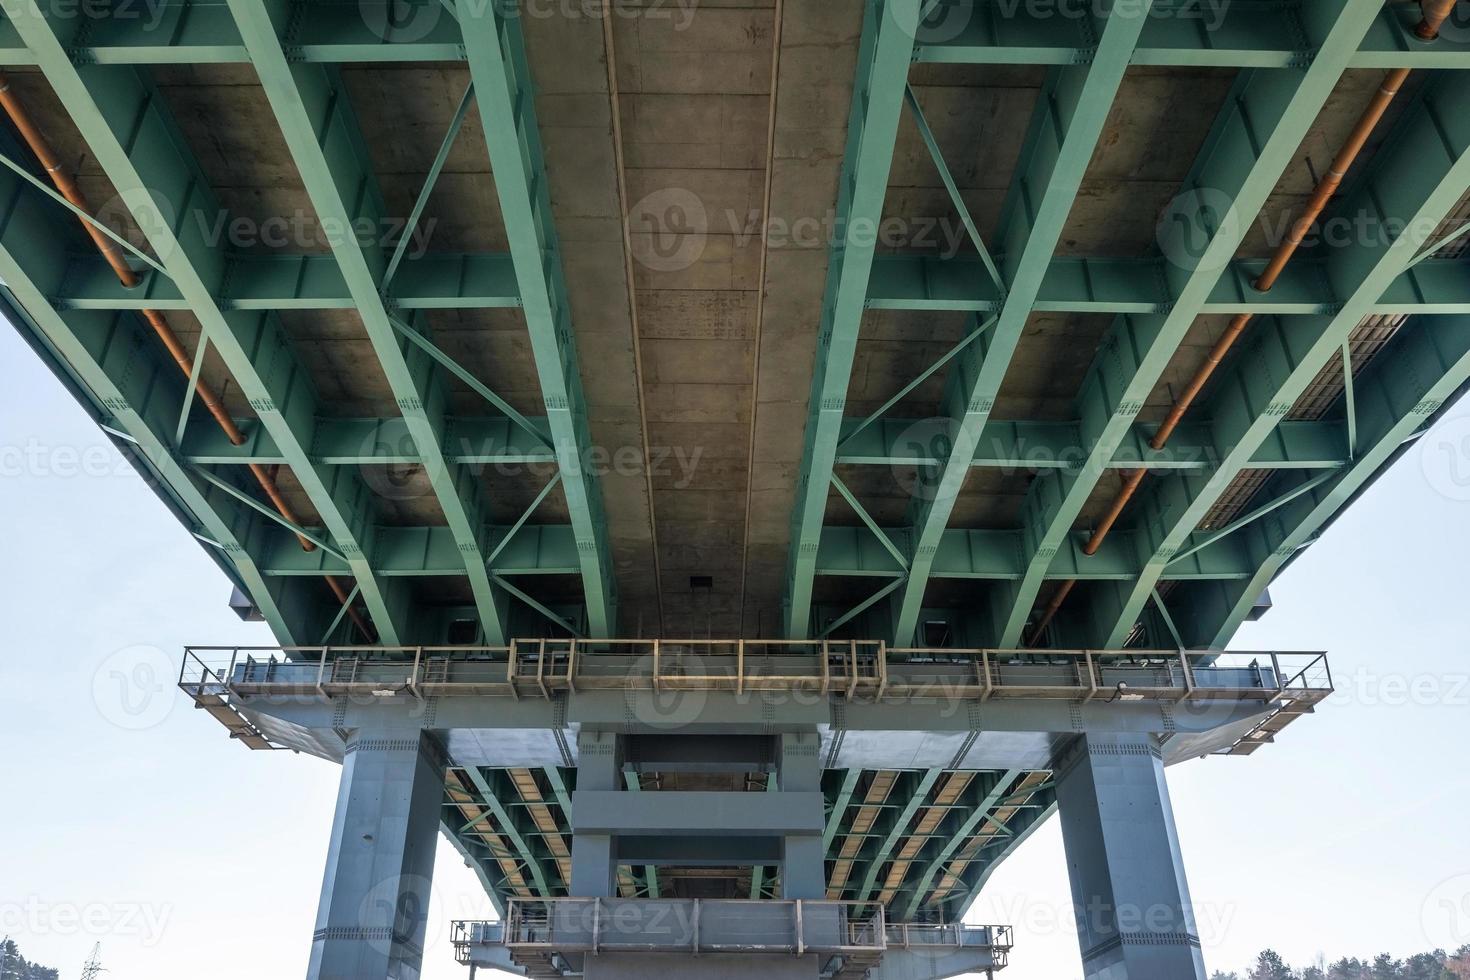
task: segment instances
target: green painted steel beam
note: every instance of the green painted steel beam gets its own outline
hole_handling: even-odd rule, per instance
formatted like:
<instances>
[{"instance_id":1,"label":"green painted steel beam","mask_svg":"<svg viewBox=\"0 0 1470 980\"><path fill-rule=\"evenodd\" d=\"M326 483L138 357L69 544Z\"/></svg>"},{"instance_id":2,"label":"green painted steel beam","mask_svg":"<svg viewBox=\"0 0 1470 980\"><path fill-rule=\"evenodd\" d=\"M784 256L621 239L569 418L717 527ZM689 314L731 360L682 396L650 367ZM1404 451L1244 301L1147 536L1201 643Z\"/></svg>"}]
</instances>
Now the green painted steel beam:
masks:
<instances>
[{"instance_id":1,"label":"green painted steel beam","mask_svg":"<svg viewBox=\"0 0 1470 980\"><path fill-rule=\"evenodd\" d=\"M653 865L648 865L643 868L646 898L657 899L660 893L657 867ZM624 773L626 787L629 791L638 792L642 790L640 773L627 769ZM755 870L759 873L759 867ZM756 894L751 897L758 897Z\"/></svg>"},{"instance_id":2,"label":"green painted steel beam","mask_svg":"<svg viewBox=\"0 0 1470 980\"><path fill-rule=\"evenodd\" d=\"M540 897L551 898L554 892L548 880L546 864L550 861L550 855L533 835L535 830L519 808L511 811L489 780L475 765L461 768L473 784L480 798L477 802L486 807L493 813L498 829L511 843L522 864L530 874L533 885Z\"/></svg>"},{"instance_id":3,"label":"green painted steel beam","mask_svg":"<svg viewBox=\"0 0 1470 980\"><path fill-rule=\"evenodd\" d=\"M1211 288L1202 298L1179 273L1193 269L1196 259L1180 253L1174 262L1161 257L1120 259L1072 256L1051 259L1033 307L1036 312L1119 314L1168 314L1184 300L1196 305L1201 315L1232 315L1237 313L1318 314L1333 312L1343 300L1325 277L1325 262L1305 255L1288 266L1268 294L1252 288L1266 261L1211 258ZM877 258L867 300L870 309L997 313L1004 302L979 260L963 257L949 258L897 255ZM1259 117L1258 133L1274 133L1280 125L1298 133L1315 118L1297 110L1317 97L1317 80L1331 73L1315 64L1309 69L1253 74L1236 89L1247 104L1228 103L1218 121L1222 131L1231 120ZM1470 287L1464 259L1431 259L1402 273L1372 306L1374 313L1459 313L1470 307ZM1198 171L1213 159L1214 170L1236 165L1246 174L1256 161L1254 149L1244 149L1248 132L1232 128L1219 134L1235 143L1220 150L1208 143ZM1199 196L1175 198L1179 210L1169 212L1204 237L1213 237L1215 230L1202 228L1199 221L1226 188L1211 187ZM1240 207L1223 232L1244 234L1256 230L1275 235L1274 225L1259 229ZM1253 183L1242 186L1254 193Z\"/></svg>"},{"instance_id":4,"label":"green painted steel beam","mask_svg":"<svg viewBox=\"0 0 1470 980\"><path fill-rule=\"evenodd\" d=\"M949 912L956 921L962 919L979 896L989 879L1005 860L1011 856L1021 845L1056 812L1055 790L1044 790L1039 793L1046 802L1040 807L1033 806L1018 812L1012 819L1010 828L1014 835L1005 837L998 847L990 845L982 850L973 863L977 870L965 877L970 879L968 893L958 907Z\"/></svg>"},{"instance_id":5,"label":"green painted steel beam","mask_svg":"<svg viewBox=\"0 0 1470 980\"><path fill-rule=\"evenodd\" d=\"M1150 8L1152 0L1139 0L1086 27L1097 32L1096 48L1086 66L1055 69L1040 94L1028 136L1028 144L1012 182L999 239L1009 291L994 327L959 356L947 375L943 401L952 451L926 483L926 493L910 501L914 548L908 580L894 598L894 645L909 645L914 636L937 547L971 467L981 432L986 424L1053 257Z\"/></svg>"},{"instance_id":6,"label":"green painted steel beam","mask_svg":"<svg viewBox=\"0 0 1470 980\"><path fill-rule=\"evenodd\" d=\"M116 4L110 17L95 17L87 7L79 17L76 8L55 8L72 12L66 44L76 63L143 66L162 64L229 64L250 62L249 49L227 7L219 3L191 3L172 0L166 3ZM457 26L438 0L364 0L360 3L302 3L291 28L287 49L293 60L306 63L463 61L464 50ZM0 21L0 65L39 65L37 52L8 20Z\"/></svg>"},{"instance_id":7,"label":"green painted steel beam","mask_svg":"<svg viewBox=\"0 0 1470 980\"><path fill-rule=\"evenodd\" d=\"M339 79L323 68L295 60L288 48L296 6L284 0L229 0L230 9L313 206L330 240L331 250L420 455L428 481L459 547L486 639L492 643L505 641L509 596L491 580L479 530L483 524L483 491L465 466L447 461L444 435L449 398L444 378L417 349L406 347L391 322L389 307L378 291L387 260L379 236L356 234L360 228L380 229L389 225L348 96Z\"/></svg>"},{"instance_id":8,"label":"green painted steel beam","mask_svg":"<svg viewBox=\"0 0 1470 980\"><path fill-rule=\"evenodd\" d=\"M1166 564L1182 549L1205 516L1321 370L1339 352L1353 329L1364 319L1377 295L1391 283L1470 188L1470 115L1462 111L1470 97L1470 74L1450 73L1438 77L1391 135L1366 178L1337 212L1376 228L1403 228L1397 237L1369 235L1330 253L1329 274L1340 289L1352 291L1341 311L1334 316L1256 320L1242 343L1243 350L1214 385L1215 396L1197 408L1199 415L1211 418L1215 444L1226 448L1219 467L1206 478L1177 475L1155 478L1136 499L1125 519L1150 537L1143 575L1126 587L1098 590L1090 599L1087 618L1096 647L1118 646L1136 622Z\"/></svg>"},{"instance_id":9,"label":"green painted steel beam","mask_svg":"<svg viewBox=\"0 0 1470 980\"><path fill-rule=\"evenodd\" d=\"M290 310L355 309L355 301L335 257L329 254L287 255L232 255L226 249L223 274L215 304L226 310ZM521 303L509 255L497 253L424 254L407 252L388 290L388 300L400 310L517 308ZM189 310L189 300L172 280L148 269L134 288L123 287L104 260L93 254L73 258L57 302L67 308ZM224 214L197 212L188 223L201 226L212 240ZM226 244L250 245L256 240L240 236Z\"/></svg>"},{"instance_id":10,"label":"green painted steel beam","mask_svg":"<svg viewBox=\"0 0 1470 980\"><path fill-rule=\"evenodd\" d=\"M940 828L942 843L919 875L908 901L902 908L891 910L896 921L912 921L935 879L956 851L971 837L996 809L1008 789L1024 774L1025 770L1013 769L999 774L993 784L968 813L957 813L953 819L948 818Z\"/></svg>"},{"instance_id":11,"label":"green painted steel beam","mask_svg":"<svg viewBox=\"0 0 1470 980\"><path fill-rule=\"evenodd\" d=\"M495 527L485 529L484 537L491 548L500 548L493 565L495 573L507 576L548 575L575 575L581 570L573 531L569 525L524 525L511 534L509 528ZM445 576L465 576L465 566L452 530L444 527L416 527L382 526L375 529L378 546L375 556L377 574L389 578ZM338 575L347 573L346 561L323 551L303 552L289 534L272 532L265 536L259 559L262 574L272 577Z\"/></svg>"},{"instance_id":12,"label":"green painted steel beam","mask_svg":"<svg viewBox=\"0 0 1470 980\"><path fill-rule=\"evenodd\" d=\"M991 633L983 643L1003 647L1018 647L1054 555L1072 532L1099 481L1126 443L1136 456L1136 416L1152 394L1250 229L1246 221L1221 220L1217 228L1204 223L1202 214L1184 214L1204 244L1198 251L1174 250L1163 272L1176 298L1172 309L1161 315L1119 315L1083 383L1075 407L1088 451L1079 468L1042 473L1032 483L1023 506L1022 536L1026 577L992 596ZM1253 73L1235 87L1184 184L1184 193L1202 202L1218 195L1222 214L1258 215L1335 87L1349 57L1381 5L1375 0L1339 0L1330 33L1309 68ZM1336 451L1340 458L1347 446L1338 441Z\"/></svg>"},{"instance_id":13,"label":"green painted steel beam","mask_svg":"<svg viewBox=\"0 0 1470 980\"><path fill-rule=\"evenodd\" d=\"M1208 4L1184 0L1159 0L1129 61L1132 65L1284 69L1305 66L1323 47L1321 30L1330 13L1314 5ZM943 15L936 15L919 35L918 59L929 63L1078 65L1090 54L1090 47L1081 41L1074 18L1061 16L1053 5L956 0L946 0ZM1428 44L1416 38L1412 29L1418 18L1418 4L1392 4L1381 7L1347 66L1361 69L1470 67L1470 45L1465 37L1444 37Z\"/></svg>"},{"instance_id":14,"label":"green painted steel beam","mask_svg":"<svg viewBox=\"0 0 1470 980\"><path fill-rule=\"evenodd\" d=\"M824 829L823 840L823 853L827 855L843 823L845 815L863 772L859 767L846 770L835 798Z\"/></svg>"},{"instance_id":15,"label":"green painted steel beam","mask_svg":"<svg viewBox=\"0 0 1470 980\"><path fill-rule=\"evenodd\" d=\"M46 344L65 364L108 420L109 427L125 433L191 521L190 530L211 540L231 567L281 644L316 643L327 618L308 597L266 577L259 562L266 522L221 491L200 480L177 455L171 442L187 382L171 362L166 361L143 325L132 314L57 310L49 301L63 273L69 242L58 226L71 220L9 172L0 175L0 278Z\"/></svg>"},{"instance_id":16,"label":"green painted steel beam","mask_svg":"<svg viewBox=\"0 0 1470 980\"><path fill-rule=\"evenodd\" d=\"M1470 379L1470 317L1421 317L1406 324L1394 342L1357 377L1355 398L1360 436L1358 456L1351 467L1324 484L1282 506L1239 531L1255 570L1250 578L1218 587L1215 593L1194 599L1182 628L1188 641L1223 646L1249 615L1252 604L1280 570L1393 459L1400 447L1426 425L1442 404Z\"/></svg>"},{"instance_id":17,"label":"green painted steel beam","mask_svg":"<svg viewBox=\"0 0 1470 980\"><path fill-rule=\"evenodd\" d=\"M385 466L421 463L411 432L402 417L350 419L318 418L307 452L319 464L346 466ZM521 474L554 468L555 454L519 426L504 418L449 418L445 427L446 459L473 468L493 468L492 473ZM237 423L246 439L237 447L218 428L202 425L190 427L182 443L181 450L188 461L202 465L284 464L287 459L267 429L252 419L238 419ZM390 497L398 490L387 483L384 490ZM532 425L543 425L545 420L532 418Z\"/></svg>"},{"instance_id":18,"label":"green painted steel beam","mask_svg":"<svg viewBox=\"0 0 1470 980\"><path fill-rule=\"evenodd\" d=\"M876 247L876 228L881 220L919 14L919 0L867 0L864 30L860 44L837 207L839 235L829 253L827 275L805 434L805 445L788 552L788 577L785 598L786 634L793 638L806 638L810 632L813 578L830 485Z\"/></svg>"},{"instance_id":19,"label":"green painted steel beam","mask_svg":"<svg viewBox=\"0 0 1470 980\"><path fill-rule=\"evenodd\" d=\"M562 475L562 488L582 559L582 578L590 635L605 637L617 632L616 597L599 481L587 466L590 443L586 407L579 374L569 300L553 217L536 113L534 88L526 58L517 7L509 17L500 7L504 0L458 0L456 5L500 205L550 429Z\"/></svg>"},{"instance_id":20,"label":"green painted steel beam","mask_svg":"<svg viewBox=\"0 0 1470 980\"><path fill-rule=\"evenodd\" d=\"M943 769L929 769L907 775L906 798L904 804L895 811L885 812L883 823L887 826L874 854L865 858L866 870L862 883L855 895L855 901L862 903L867 902L874 891L879 875L916 815L922 808L935 784L943 773Z\"/></svg>"},{"instance_id":21,"label":"green painted steel beam","mask_svg":"<svg viewBox=\"0 0 1470 980\"><path fill-rule=\"evenodd\" d=\"M981 433L971 466L1015 471L1052 470L1066 473L1083 469L1100 456L1086 423L1002 420L988 419ZM843 444L837 459L839 464L901 467L936 466L944 461L937 450L944 427L929 420L889 419L874 423ZM1157 428L1156 423L1133 423L1116 443L1113 453L1099 464L1103 468L1207 471L1217 465L1219 454L1205 423L1182 424L1163 450L1153 450L1148 442ZM1349 461L1345 425L1337 421L1286 422L1252 457L1251 467L1269 469L1321 469L1339 466Z\"/></svg>"},{"instance_id":22,"label":"green painted steel beam","mask_svg":"<svg viewBox=\"0 0 1470 980\"><path fill-rule=\"evenodd\" d=\"M933 578L1013 582L1021 580L1029 567L1021 559L1022 538L1020 530L950 528L942 535L929 572ZM1130 581L1144 569L1135 549L1143 543L1133 531L1116 531L1093 557L1083 555L1088 534L1077 530L1064 542L1046 575L1049 580L1076 579L1102 581ZM828 576L902 578L903 570L867 527L825 527L818 556L817 574ZM1219 580L1248 578L1253 571L1242 549L1225 542L1169 566L1162 576L1169 580ZM885 529L899 544L907 544L911 533L908 529Z\"/></svg>"},{"instance_id":23,"label":"green painted steel beam","mask_svg":"<svg viewBox=\"0 0 1470 980\"><path fill-rule=\"evenodd\" d=\"M27 0L7 0L5 11L37 56L41 70L71 115L120 198L129 207L213 346L257 414L348 563L380 639L387 644L408 643L409 596L407 590L382 581L372 569L374 495L355 471L315 464L308 454L319 406L307 371L298 363L275 316L265 312L225 312L213 300L225 274L222 252L207 241L204 222L229 218L212 193L157 91L132 67L73 65L63 44L61 26L42 6Z\"/></svg>"}]
</instances>

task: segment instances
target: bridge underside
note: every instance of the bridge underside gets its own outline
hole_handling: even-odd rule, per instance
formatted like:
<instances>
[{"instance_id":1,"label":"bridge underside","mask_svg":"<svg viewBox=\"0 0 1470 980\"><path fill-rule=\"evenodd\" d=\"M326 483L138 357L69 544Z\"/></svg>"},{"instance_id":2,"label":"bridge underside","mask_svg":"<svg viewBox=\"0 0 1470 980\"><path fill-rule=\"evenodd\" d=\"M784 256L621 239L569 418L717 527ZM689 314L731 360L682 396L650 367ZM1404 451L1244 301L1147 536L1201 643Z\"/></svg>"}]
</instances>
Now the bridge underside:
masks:
<instances>
[{"instance_id":1,"label":"bridge underside","mask_svg":"<svg viewBox=\"0 0 1470 980\"><path fill-rule=\"evenodd\" d=\"M893 922L951 920L1034 824L1060 803L1083 899L1109 888L1119 851L1100 809L1138 805L1153 813L1142 894L1108 899L1186 904L1161 772L1163 762L1218 751L1248 755L1290 719L1278 669L1252 707L1197 711L1192 673L1219 660L1180 661L1179 689L1128 692L1095 669L1168 669L1177 650L1217 651L1269 604L1266 588L1470 381L1470 69L1470 15L1459 9L1436 39L1416 35L1422 5L1404 2L1043 4L956 0L536 3L531 0L167 0L66 5L0 0L0 295L13 322L230 577L242 615L265 621L296 667L322 647L374 649L351 663L436 645L505 649L505 672L475 696L518 724L486 723L414 660L413 700L440 717L420 723L314 703L262 706L236 685L199 701L251 747L287 745L344 761L342 820L389 821L402 845L370 856L373 873L423 877L423 828L445 827L497 897L834 901L883 908ZM714 636L852 642L791 702L717 720L725 689L673 730L829 752L789 790L796 820L717 860L693 845L660 852L655 833L597 833L573 822L572 794L587 788L578 741L612 739L609 794L786 794L780 758L639 765L624 691L577 690L575 656L526 675L517 638L576 639L609 665L607 639ZM898 724L869 684L900 652L926 663L960 649L1020 651L1008 665L1076 672L1065 695L1006 701L983 653L977 679ZM1202 968L1184 920L1134 943L1101 926L1083 949L1095 975L1178 979ZM313 975L352 974L370 937L333 932L365 886L329 871ZM412 924L393 922L367 973L417 974ZM1271 261L1312 199L1324 206L1278 276ZM858 671L859 640L884 644L870 674ZM729 830L709 811L691 839ZM389 783L402 812L372 811ZM1106 650L1104 666L1066 652Z\"/></svg>"}]
</instances>

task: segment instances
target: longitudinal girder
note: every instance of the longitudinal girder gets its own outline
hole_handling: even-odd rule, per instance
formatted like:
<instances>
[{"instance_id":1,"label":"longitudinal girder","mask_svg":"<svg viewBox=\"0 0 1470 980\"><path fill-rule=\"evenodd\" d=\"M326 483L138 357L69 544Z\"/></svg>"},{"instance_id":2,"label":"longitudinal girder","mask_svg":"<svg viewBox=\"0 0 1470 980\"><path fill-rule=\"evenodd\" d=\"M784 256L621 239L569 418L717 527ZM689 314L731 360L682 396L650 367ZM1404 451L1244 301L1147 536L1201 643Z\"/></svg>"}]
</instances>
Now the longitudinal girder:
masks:
<instances>
[{"instance_id":1,"label":"longitudinal girder","mask_svg":"<svg viewBox=\"0 0 1470 980\"><path fill-rule=\"evenodd\" d=\"M1424 259L1428 247L1467 189L1462 140L1454 125L1428 132L1462 94L1458 70L1432 79L1424 98L1395 127L1392 146L1331 213L1405 231L1300 256L1270 293L1253 288L1263 263L1237 257L1243 243L1346 71L1357 67L1457 65L1458 34L1409 44L1409 26L1375 0L1354 0L1226 15L1209 30L1196 30L1172 3L1131 15L1098 11L1078 22L943 0L926 6L913 51L918 63L1054 65L1041 93L994 241L979 243L981 258L887 255L872 261L862 309L971 314L979 334L946 369L938 438L914 438L912 418L819 420L841 413L860 317L852 312L863 285L829 273L824 324L835 323L849 347L820 346L802 501L795 518L789 595L791 636L807 635L814 575L887 579L890 641L912 644L932 581L955 576L995 582L967 620L968 642L1017 648L1047 582L1097 581L1082 611L1068 615L1071 641L1110 647L1126 643L1162 580L1213 580L1176 602L1187 643L1223 644L1246 617L1271 577L1465 380L1456 343L1463 309L1424 301L1439 290L1421 276L1439 277L1452 292L1469 282L1462 259ZM1128 66L1240 66L1235 82L1175 201L1202 200L1190 249L1151 258L1091 258L1056 254L1061 231ZM1066 436L1042 423L991 418L1023 329L1036 313L1113 313L1114 322L1077 394ZM1186 426L1162 451L1147 445L1154 427L1136 419L1200 317L1252 312L1270 350L1247 353ZM1344 432L1319 434L1336 449L1314 463L1286 446L1307 433L1282 416L1367 316L1387 313L1411 316L1400 349L1367 370L1378 402L1350 405ZM971 473L986 466L1033 472L1017 529L952 529L951 513ZM877 526L833 466L916 467L921 473L906 527ZM1078 520L1107 473L1145 469L1161 475L1095 556L1083 553L1090 534ZM1279 469L1278 498L1223 534L1198 529L1241 472ZM824 528L827 496L840 492L867 527ZM1416 382L1393 381L1396 364L1433 365ZM882 177L867 147L847 165ZM1001 282L986 275L986 247L997 255ZM1280 380L1280 391L1257 392L1255 378ZM799 548L816 541L816 560L804 560ZM864 89L854 103L872 108L875 97ZM1279 47L1284 38L1297 38L1296 55ZM1301 526L1279 524L1310 509ZM929 137L937 166L947 166ZM1237 579L1237 561L1253 570ZM1382 438L1364 444L1359 430Z\"/></svg>"},{"instance_id":2,"label":"longitudinal girder","mask_svg":"<svg viewBox=\"0 0 1470 980\"><path fill-rule=\"evenodd\" d=\"M525 60L517 55L520 23L496 18L495 48L512 52L495 77L478 78L486 124L503 123L532 141L515 152L525 169L518 177L506 160L496 167L503 212L541 208L541 217L513 230L510 255L408 255L389 282L386 248L353 230L390 227L363 147L360 129L333 69L299 59L296 39L322 25L367 37L374 22L370 8L243 2L224 7L163 7L140 35L132 18L119 16L88 32L91 39L110 38L129 54L118 59L77 57L78 23L40 5L20 0L5 5L0 33L12 41L8 62L37 65L80 127L103 170L159 260L136 287L124 288L96 255L57 256L55 272L21 260L24 269L6 279L56 348L70 342L53 318L129 324L132 309L189 311L202 323L201 345L217 351L259 420L241 447L202 425L178 428L200 453L166 442L148 455L185 468L167 483L184 493L222 478L194 467L238 473L246 463L288 467L321 518L331 545L298 555L267 520L252 550L285 558L289 574L350 574L382 642L410 642L422 631L401 575L385 571L409 541L380 523L377 502L358 471L363 464L399 462L422 465L447 526L420 529L420 574L440 565L434 555L456 556L447 573L469 579L481 633L497 643L508 637L510 574L573 572L583 579L588 632L603 636L615 630L615 602L596 480L586 469L587 443L572 336L546 204ZM231 219L190 154L161 93L132 61L170 61L157 51L161 21L174 20L173 54L253 64L316 214L333 233L327 255L261 256L234 252L205 236ZM473 430L480 452L452 453L449 417L445 370L431 361L424 310L520 308L527 312L548 418L489 419ZM277 318L280 310L350 309L358 312L402 415L368 425L330 421L304 367L294 358ZM572 519L571 528L544 528L521 521L508 530L489 526L477 477L484 464L554 461ZM242 582L284 642L323 640L315 612L308 629L289 624L268 598L281 584ZM259 567L217 533L209 536L243 579L253 580ZM556 547L570 536L570 560L543 561L548 534ZM334 430L357 462L331 452ZM156 426L146 437L127 431L145 447L163 436ZM7 173L27 203L39 194ZM465 41L451 18L445 18L459 48ZM453 552L433 547L447 531ZM233 516L239 501L213 504ZM174 412L188 415L182 388ZM515 93L515 102L495 98L496 89ZM205 36L228 43L181 44ZM154 357L133 350L155 372ZM539 186L539 203L526 196Z\"/></svg>"}]
</instances>

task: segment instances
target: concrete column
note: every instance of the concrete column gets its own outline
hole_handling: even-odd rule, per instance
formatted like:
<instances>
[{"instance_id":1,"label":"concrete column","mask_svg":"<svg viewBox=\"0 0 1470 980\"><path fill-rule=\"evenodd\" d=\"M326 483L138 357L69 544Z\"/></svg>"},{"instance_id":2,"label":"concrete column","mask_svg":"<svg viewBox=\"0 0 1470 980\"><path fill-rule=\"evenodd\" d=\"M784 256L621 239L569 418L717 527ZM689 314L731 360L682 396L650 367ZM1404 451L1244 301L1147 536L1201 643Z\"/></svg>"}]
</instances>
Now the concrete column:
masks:
<instances>
[{"instance_id":1,"label":"concrete column","mask_svg":"<svg viewBox=\"0 0 1470 980\"><path fill-rule=\"evenodd\" d=\"M825 858L821 836L803 835L787 835L782 838L781 896L786 899L824 899L826 895ZM820 792L821 786L820 739L815 733L801 734L784 734L780 736L778 788L782 793L803 792ZM816 804L818 826L822 821L820 796Z\"/></svg>"},{"instance_id":2,"label":"concrete column","mask_svg":"<svg viewBox=\"0 0 1470 980\"><path fill-rule=\"evenodd\" d=\"M419 976L441 803L444 795L444 760L438 746L426 732L416 731L385 734L360 733L347 745L307 976L308 980L415 980Z\"/></svg>"},{"instance_id":3,"label":"concrete column","mask_svg":"<svg viewBox=\"0 0 1470 980\"><path fill-rule=\"evenodd\" d=\"M608 834L591 834L575 833L572 842L572 878L569 891L572 897L611 897L616 895L616 867L615 838ZM578 737L577 791L616 791L622 789L621 760L621 740L616 734L583 731Z\"/></svg>"},{"instance_id":4,"label":"concrete column","mask_svg":"<svg viewBox=\"0 0 1470 980\"><path fill-rule=\"evenodd\" d=\"M1206 975L1159 750L1149 735L1085 735L1058 765L1057 797L1077 919L1086 980L1205 980Z\"/></svg>"}]
</instances>

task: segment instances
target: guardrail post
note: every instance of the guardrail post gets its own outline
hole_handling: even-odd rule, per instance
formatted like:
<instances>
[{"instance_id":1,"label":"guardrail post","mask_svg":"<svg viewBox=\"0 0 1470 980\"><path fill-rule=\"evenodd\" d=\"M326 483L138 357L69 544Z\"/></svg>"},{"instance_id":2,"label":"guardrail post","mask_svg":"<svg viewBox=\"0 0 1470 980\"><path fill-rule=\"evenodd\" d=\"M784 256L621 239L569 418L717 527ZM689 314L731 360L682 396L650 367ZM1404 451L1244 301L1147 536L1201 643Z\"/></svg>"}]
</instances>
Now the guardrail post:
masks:
<instances>
[{"instance_id":1,"label":"guardrail post","mask_svg":"<svg viewBox=\"0 0 1470 980\"><path fill-rule=\"evenodd\" d=\"M795 907L796 954L799 957L805 954L803 911L803 900L798 899L794 901Z\"/></svg>"}]
</instances>

